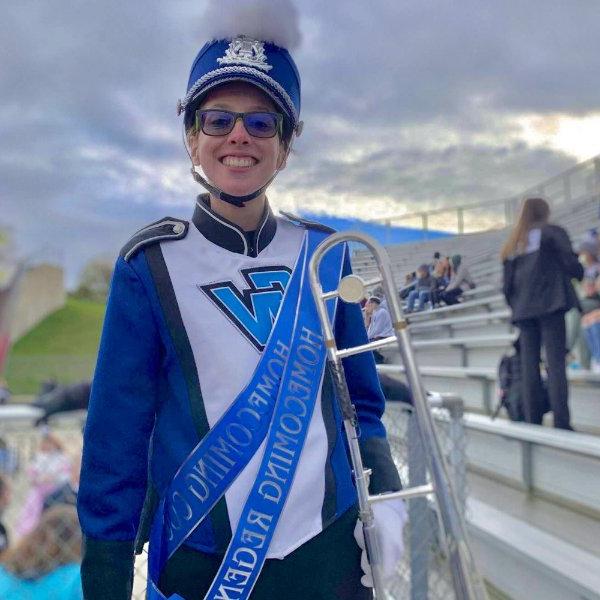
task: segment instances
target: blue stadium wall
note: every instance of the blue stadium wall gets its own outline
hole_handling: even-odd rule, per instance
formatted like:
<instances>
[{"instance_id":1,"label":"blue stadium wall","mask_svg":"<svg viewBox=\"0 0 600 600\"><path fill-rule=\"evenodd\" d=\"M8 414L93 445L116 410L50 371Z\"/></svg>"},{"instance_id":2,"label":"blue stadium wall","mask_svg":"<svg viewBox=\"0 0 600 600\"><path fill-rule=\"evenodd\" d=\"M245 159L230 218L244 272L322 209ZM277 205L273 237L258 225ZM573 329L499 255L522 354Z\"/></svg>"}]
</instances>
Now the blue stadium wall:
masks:
<instances>
[{"instance_id":1,"label":"blue stadium wall","mask_svg":"<svg viewBox=\"0 0 600 600\"><path fill-rule=\"evenodd\" d=\"M444 238L453 237L454 234L442 231L432 230L425 231L421 229L394 226L386 227L385 225L353 219L340 218L321 214L303 213L301 217L318 222L333 228L340 232L352 230L356 230L369 235L373 237L381 243L385 245L406 243L411 242L418 242Z\"/></svg>"}]
</instances>

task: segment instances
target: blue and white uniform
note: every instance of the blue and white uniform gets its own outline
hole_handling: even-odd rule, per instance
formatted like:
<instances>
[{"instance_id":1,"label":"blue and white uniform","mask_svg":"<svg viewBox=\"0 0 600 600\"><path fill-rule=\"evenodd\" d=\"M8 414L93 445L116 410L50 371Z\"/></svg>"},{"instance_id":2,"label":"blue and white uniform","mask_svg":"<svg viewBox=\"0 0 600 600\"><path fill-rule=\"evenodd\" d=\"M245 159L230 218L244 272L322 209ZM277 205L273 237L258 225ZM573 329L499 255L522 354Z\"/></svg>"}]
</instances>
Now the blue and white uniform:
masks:
<instances>
[{"instance_id":1,"label":"blue and white uniform","mask_svg":"<svg viewBox=\"0 0 600 600\"><path fill-rule=\"evenodd\" d=\"M191 223L167 218L138 232L122 251L115 268L92 390L85 436L78 509L85 539L84 565L89 577L97 576L98 598L121 598L130 585L135 542L142 545L157 502L188 455L224 413L249 380L258 363L298 255L307 224L274 216L268 207L252 237L211 210L207 196L199 197ZM267 555L280 560L324 530L357 502L342 430L342 418L326 371L291 490ZM346 358L344 362L352 401L356 405L364 464L373 469L371 492L399 489L399 479L390 455L381 418L384 402L371 353ZM258 470L264 443L209 515L185 541L185 547L208 554L221 553L226 549ZM341 348L367 342L359 306L339 302L335 322L336 341Z\"/></svg>"}]
</instances>

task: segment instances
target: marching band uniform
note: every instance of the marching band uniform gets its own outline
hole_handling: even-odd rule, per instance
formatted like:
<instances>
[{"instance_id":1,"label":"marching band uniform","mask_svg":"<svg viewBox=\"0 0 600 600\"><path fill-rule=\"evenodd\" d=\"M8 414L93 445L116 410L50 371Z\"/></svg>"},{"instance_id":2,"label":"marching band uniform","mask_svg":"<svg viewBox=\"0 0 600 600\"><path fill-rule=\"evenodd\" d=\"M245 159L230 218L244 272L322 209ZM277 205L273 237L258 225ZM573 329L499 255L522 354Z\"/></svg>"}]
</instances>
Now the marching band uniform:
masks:
<instances>
[{"instance_id":1,"label":"marching band uniform","mask_svg":"<svg viewBox=\"0 0 600 600\"><path fill-rule=\"evenodd\" d=\"M311 292L300 277L311 247L329 234L321 225L274 215L267 204L257 230L248 233L212 210L210 195L199 196L191 222L167 217L137 232L124 247L115 265L86 425L78 507L84 538L82 578L86 600L131 598L134 555L151 536L149 598L257 598L371 598L371 591L359 584L361 552L352 537L356 515L356 495L342 431L342 419L329 373L322 368L300 380L292 367L296 339L317 346L317 334L295 333L306 311L301 308ZM381 420L385 405L371 352L343 360L361 434L360 443L365 466L372 469L371 494L401 489ZM235 40L208 43L198 56L190 78L188 101L204 89L229 80L237 67L241 79L288 97L280 102L297 121L299 109L299 82L296 96L292 85L265 85L266 71L253 68L245 55L236 67ZM269 462L271 477L260 484L258 501L283 497L263 550L267 562L252 575L259 580L242 590L239 554L234 553L243 522L267 527L266 516L244 521L274 435L279 435L279 463ZM261 420L275 422L280 405L303 407L300 397L277 397L276 377L283 388L299 390L311 385L314 408L287 417L304 416L304 433L297 452L292 452L293 437L270 431L254 436L254 418L259 419L259 391L273 397L274 408ZM339 302L331 308L338 348L367 343L360 307ZM253 40L262 61L297 77L294 63L283 48ZM220 566L232 552L237 569L228 568L224 580L237 582L220 586L220 594L207 591ZM332 283L350 270L348 257L340 253L328 267ZM232 465L250 444L257 444L234 475ZM276 332L295 328L289 345L277 342ZM252 416L238 422L228 421L234 406ZM207 502L200 523L195 524L195 501ZM262 383L247 393L258 373L262 373ZM201 61L213 61L198 77ZM331 559L317 570L318 556ZM209 507L206 497L215 492L215 503ZM294 467L283 458L294 455Z\"/></svg>"}]
</instances>

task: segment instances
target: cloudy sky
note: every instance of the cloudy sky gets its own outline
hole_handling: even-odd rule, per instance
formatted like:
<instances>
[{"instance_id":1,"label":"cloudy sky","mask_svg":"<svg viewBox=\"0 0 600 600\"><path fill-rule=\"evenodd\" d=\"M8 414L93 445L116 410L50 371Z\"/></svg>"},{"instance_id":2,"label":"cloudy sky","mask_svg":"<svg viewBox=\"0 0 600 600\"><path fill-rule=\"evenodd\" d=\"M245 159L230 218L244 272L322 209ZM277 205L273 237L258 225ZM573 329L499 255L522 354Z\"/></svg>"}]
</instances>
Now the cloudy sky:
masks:
<instances>
[{"instance_id":1,"label":"cloudy sky","mask_svg":"<svg viewBox=\"0 0 600 600\"><path fill-rule=\"evenodd\" d=\"M368 2L296 0L304 42L295 54L303 79L303 118L306 127L287 170L280 175L269 196L277 208L369 218L510 196L600 152L600 4L595 0L482 0L372 0ZM133 230L164 215L188 217L198 186L191 179L174 105L184 94L189 68L202 41L203 0L77 2L65 0L19 0L3 5L0 33L0 222L9 225L20 251L64 260L72 284L81 265L93 255L114 255Z\"/></svg>"}]
</instances>

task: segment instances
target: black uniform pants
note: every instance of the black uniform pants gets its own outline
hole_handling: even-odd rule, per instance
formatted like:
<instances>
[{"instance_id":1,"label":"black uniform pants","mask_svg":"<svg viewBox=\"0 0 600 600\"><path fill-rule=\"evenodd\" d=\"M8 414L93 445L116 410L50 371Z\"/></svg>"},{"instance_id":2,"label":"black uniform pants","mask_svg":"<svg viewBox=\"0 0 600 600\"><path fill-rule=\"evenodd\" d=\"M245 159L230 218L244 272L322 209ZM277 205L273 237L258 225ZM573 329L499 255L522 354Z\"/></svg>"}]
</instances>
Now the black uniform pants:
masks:
<instances>
[{"instance_id":1,"label":"black uniform pants","mask_svg":"<svg viewBox=\"0 0 600 600\"><path fill-rule=\"evenodd\" d=\"M372 590L361 585L360 579L363 573L360 564L361 552L353 536L353 532L358 513L354 508L349 510L321 533L281 560L271 558L266 561L250 598L256 600L373 600ZM168 562L160 579L159 587L166 596L177 593L187 600L201 600L207 591L222 561L222 555L209 555L182 546Z\"/></svg>"},{"instance_id":2,"label":"black uniform pants","mask_svg":"<svg viewBox=\"0 0 600 600\"><path fill-rule=\"evenodd\" d=\"M554 426L563 429L571 429L568 402L568 387L566 375L566 337L564 311L559 311L542 317L520 321L518 325L521 332L520 337L521 372L522 380L522 396L524 407L525 420L530 423L541 424L543 415L543 396L540 372L541 347L544 347L548 380L548 391L550 406L554 416Z\"/></svg>"}]
</instances>

